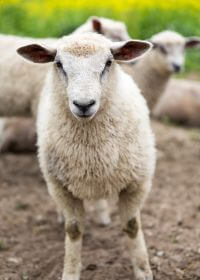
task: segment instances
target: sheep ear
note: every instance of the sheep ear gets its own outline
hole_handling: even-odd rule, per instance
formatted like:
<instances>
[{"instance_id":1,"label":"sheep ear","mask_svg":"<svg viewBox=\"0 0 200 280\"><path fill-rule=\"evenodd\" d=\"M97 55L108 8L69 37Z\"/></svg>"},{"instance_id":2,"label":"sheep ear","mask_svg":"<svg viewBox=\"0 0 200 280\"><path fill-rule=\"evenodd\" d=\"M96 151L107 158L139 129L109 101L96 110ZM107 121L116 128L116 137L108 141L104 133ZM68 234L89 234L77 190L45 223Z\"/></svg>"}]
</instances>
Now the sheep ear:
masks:
<instances>
[{"instance_id":1,"label":"sheep ear","mask_svg":"<svg viewBox=\"0 0 200 280\"><path fill-rule=\"evenodd\" d=\"M188 48L200 47L200 38L198 37L189 37L185 39L185 47Z\"/></svg>"},{"instance_id":2,"label":"sheep ear","mask_svg":"<svg viewBox=\"0 0 200 280\"><path fill-rule=\"evenodd\" d=\"M103 34L101 21L96 17L93 17L92 20L92 26L94 31L100 34Z\"/></svg>"},{"instance_id":3,"label":"sheep ear","mask_svg":"<svg viewBox=\"0 0 200 280\"><path fill-rule=\"evenodd\" d=\"M128 41L120 43L113 43L113 48L112 46L111 51L115 60L126 61L132 60L141 56L146 52L152 48L152 44L146 41L135 40L132 40Z\"/></svg>"},{"instance_id":4,"label":"sheep ear","mask_svg":"<svg viewBox=\"0 0 200 280\"><path fill-rule=\"evenodd\" d=\"M32 44L30 45L24 46L17 49L17 53L26 59L31 61L35 63L46 63L54 61L56 54L56 50L54 49L48 49L36 44Z\"/></svg>"}]
</instances>

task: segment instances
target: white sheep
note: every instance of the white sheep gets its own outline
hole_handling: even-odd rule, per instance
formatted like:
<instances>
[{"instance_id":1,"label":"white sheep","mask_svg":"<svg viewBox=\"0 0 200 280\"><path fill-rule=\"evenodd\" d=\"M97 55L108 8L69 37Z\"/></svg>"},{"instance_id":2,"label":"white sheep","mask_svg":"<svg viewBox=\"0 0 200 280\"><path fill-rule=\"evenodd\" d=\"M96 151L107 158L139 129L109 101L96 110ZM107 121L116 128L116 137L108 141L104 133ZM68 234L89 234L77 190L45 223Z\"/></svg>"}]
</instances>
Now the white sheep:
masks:
<instances>
[{"instance_id":1,"label":"white sheep","mask_svg":"<svg viewBox=\"0 0 200 280\"><path fill-rule=\"evenodd\" d=\"M150 40L154 46L152 50L146 55L141 59L131 65L127 64L123 65L123 69L131 76L140 88L143 95L147 101L150 110L152 110L155 105L166 87L170 77L173 73L178 72L183 68L184 64L184 54L185 48L189 48L196 47L200 45L200 38L192 37L186 38L179 34L173 31L164 31L154 35Z\"/></svg>"},{"instance_id":2,"label":"white sheep","mask_svg":"<svg viewBox=\"0 0 200 280\"><path fill-rule=\"evenodd\" d=\"M33 118L17 117L14 117L10 118L1 118L0 123L0 152L12 152L16 153L27 152L36 152L36 136L35 121Z\"/></svg>"},{"instance_id":3,"label":"white sheep","mask_svg":"<svg viewBox=\"0 0 200 280\"><path fill-rule=\"evenodd\" d=\"M144 41L131 41L114 43L99 34L88 33L80 35L72 35L62 39L56 49L51 49L36 45L28 45L17 50L19 54L34 62L52 62L40 99L37 123L39 158L41 168L48 186L49 193L64 213L66 230L64 267L62 280L78 280L80 276L81 264L81 254L82 238L84 227L84 215L83 199L103 199L117 195L119 199L120 216L123 230L127 233L129 245L128 247L136 280L153 280L141 226L140 211L151 187L155 164L155 157L154 138L150 127L148 110L144 99L140 94L139 90L130 77L122 71L116 61L128 61L141 55L150 48L150 44Z\"/></svg>"},{"instance_id":4,"label":"white sheep","mask_svg":"<svg viewBox=\"0 0 200 280\"><path fill-rule=\"evenodd\" d=\"M4 35L0 35L0 49L1 53L0 62L0 81L1 85L0 96L0 116L28 116L36 114L38 95L42 87L49 65L36 65L28 64L16 54L16 48L25 44L29 44L34 41L35 43L37 39L29 38L25 38L17 36ZM20 118L18 121L16 118L13 120L5 119L0 121L1 131L0 140L0 150L5 150L12 146L10 143L16 143L15 148L16 151L30 151L34 139L27 137L31 135L33 131L32 120L30 120L30 126L31 132L28 131L28 120ZM120 41L127 40L129 37L125 25L121 22L104 18L92 17L88 19L88 21L78 28L74 33L95 32L102 34L114 41L116 40ZM50 39L41 39L37 41L39 43L55 45L58 39L54 38ZM21 141L20 133L17 132L20 130L24 137L23 144L24 142L24 150ZM4 146L1 147L1 142Z\"/></svg>"},{"instance_id":5,"label":"white sheep","mask_svg":"<svg viewBox=\"0 0 200 280\"><path fill-rule=\"evenodd\" d=\"M180 124L192 126L200 126L200 82L196 81L179 79L171 79L165 91L156 105L153 111L153 116L160 119L168 118L170 120L176 122Z\"/></svg>"},{"instance_id":6,"label":"white sheep","mask_svg":"<svg viewBox=\"0 0 200 280\"><path fill-rule=\"evenodd\" d=\"M123 22L109 19L107 18L93 16L88 19L86 23L82 25L73 32L75 34L81 34L87 32L95 32L103 35L107 38L113 41L125 41L129 39L130 39L130 37L127 31L126 25Z\"/></svg>"}]
</instances>

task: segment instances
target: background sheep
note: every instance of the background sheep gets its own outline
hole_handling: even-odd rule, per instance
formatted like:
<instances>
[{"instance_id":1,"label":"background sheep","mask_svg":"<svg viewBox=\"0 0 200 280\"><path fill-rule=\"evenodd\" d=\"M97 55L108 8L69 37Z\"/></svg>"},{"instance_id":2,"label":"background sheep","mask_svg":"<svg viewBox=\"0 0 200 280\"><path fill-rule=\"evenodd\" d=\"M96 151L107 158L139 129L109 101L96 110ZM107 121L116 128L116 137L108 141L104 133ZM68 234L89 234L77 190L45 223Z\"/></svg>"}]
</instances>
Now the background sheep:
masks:
<instances>
[{"instance_id":1,"label":"background sheep","mask_svg":"<svg viewBox=\"0 0 200 280\"><path fill-rule=\"evenodd\" d=\"M153 44L153 48L151 52L150 52L141 59L135 63L131 64L123 65L123 68L127 73L131 75L134 80L138 85L147 102L151 111L155 105L166 87L170 77L174 73L180 72L184 65L184 52L185 48L189 48L196 47L200 45L200 39L194 37L186 38L179 34L173 31L164 31L154 35L150 40Z\"/></svg>"},{"instance_id":2,"label":"background sheep","mask_svg":"<svg viewBox=\"0 0 200 280\"><path fill-rule=\"evenodd\" d=\"M0 131L0 136L1 134L0 141L1 141L0 146L1 152L8 152L6 151L15 152L36 152L36 135L35 122L33 119L29 118L13 118L15 117L8 119L1 119L0 126L1 124Z\"/></svg>"},{"instance_id":3,"label":"background sheep","mask_svg":"<svg viewBox=\"0 0 200 280\"><path fill-rule=\"evenodd\" d=\"M16 55L16 48L21 45L30 43L36 39L30 38L25 38L14 36L0 35L0 50L2 55L0 59L0 81L1 85L0 96L0 115L7 116L28 116L35 115L37 104L38 95L44 82L44 78L47 72L49 65L34 65L25 63L23 59ZM2 120L1 129L0 142L3 146L0 145L0 151L11 151L22 152L35 150L35 144L33 147L32 145L35 139L34 126L33 120L20 118L18 121L15 117L13 120L6 119ZM114 41L121 41L129 39L125 24L121 22L104 18L92 17L87 20L88 21L77 29L74 33L95 32L102 34ZM55 44L58 39L41 39L36 41L45 44ZM31 135L34 137L31 139Z\"/></svg>"},{"instance_id":4,"label":"background sheep","mask_svg":"<svg viewBox=\"0 0 200 280\"><path fill-rule=\"evenodd\" d=\"M195 81L183 80L171 80L164 93L155 108L153 112L154 116L161 119L166 117L173 121L178 122L176 123L194 126L200 126L200 82Z\"/></svg>"},{"instance_id":5,"label":"background sheep","mask_svg":"<svg viewBox=\"0 0 200 280\"><path fill-rule=\"evenodd\" d=\"M96 17L92 16L94 17L89 18L87 22L86 23L82 25L73 32L75 34L80 34L86 32L95 32L103 35L107 38L113 41L124 41L130 39L130 37L127 31L126 25L122 22L109 19L108 18Z\"/></svg>"},{"instance_id":6,"label":"background sheep","mask_svg":"<svg viewBox=\"0 0 200 280\"><path fill-rule=\"evenodd\" d=\"M139 41L131 41L120 43L113 43L100 35L90 33L81 35L74 35L64 38L55 50L46 49L40 46L31 45L20 48L18 52L26 58L34 62L41 62L41 56L43 62L54 62L47 78L40 102L38 118L38 140L40 165L45 177L50 194L63 211L66 223L65 258L62 280L78 280L81 268L81 255L82 235L84 227L84 218L83 199L99 199L118 194L121 219L123 228L128 236L130 254L136 279L152 280L152 274L149 264L140 221L140 209L150 189L154 171L155 159L154 141L149 122L148 111L144 100L130 77L124 73L114 60L129 60L141 55L150 47L150 43Z\"/></svg>"}]
</instances>

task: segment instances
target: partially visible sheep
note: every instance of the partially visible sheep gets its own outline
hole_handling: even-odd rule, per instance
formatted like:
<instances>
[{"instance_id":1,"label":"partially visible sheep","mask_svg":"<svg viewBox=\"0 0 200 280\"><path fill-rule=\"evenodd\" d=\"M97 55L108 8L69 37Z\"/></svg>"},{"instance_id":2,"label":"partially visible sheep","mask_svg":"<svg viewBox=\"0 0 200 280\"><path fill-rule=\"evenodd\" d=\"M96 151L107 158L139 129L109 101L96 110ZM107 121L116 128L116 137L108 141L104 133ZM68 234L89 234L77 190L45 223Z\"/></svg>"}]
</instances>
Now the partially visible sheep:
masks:
<instances>
[{"instance_id":1,"label":"partially visible sheep","mask_svg":"<svg viewBox=\"0 0 200 280\"><path fill-rule=\"evenodd\" d=\"M10 117L13 116L31 116L36 114L37 108L38 97L42 87L46 75L50 65L41 64L41 65L26 63L24 59L20 58L16 53L16 49L25 44L30 44L34 41L45 44L52 45L52 48L56 44L57 40L53 39L42 39L24 38L16 36L6 35L0 35L0 50L1 54L0 59L0 82L1 86L0 91L0 116Z\"/></svg>"},{"instance_id":2,"label":"partially visible sheep","mask_svg":"<svg viewBox=\"0 0 200 280\"><path fill-rule=\"evenodd\" d=\"M15 50L21 45L28 44L34 41L45 44L50 43L53 45L59 40L55 38L49 39L42 39L38 40L31 38L24 38L16 36L4 35L0 35L0 49L1 53L0 62L0 81L1 85L0 94L0 116L28 116L35 115L37 106L38 94L40 91L49 67L48 65L34 65L25 63L24 60L17 56ZM18 151L25 152L35 150L35 144L31 150L31 146L35 138L33 131L32 121L30 119L30 133L29 131L28 120L26 120L21 118L17 121L15 117L14 120L6 119L2 120L1 126L3 129L0 136L0 151L11 151L10 148L14 146L9 144L14 143L12 142L19 143L15 146ZM88 21L77 29L74 33L95 32L102 34L114 41L120 41L127 40L129 37L125 25L121 22L104 18L92 17L87 20ZM21 134L24 136L28 135L20 145L22 139ZM34 135L32 140L29 135ZM5 140L7 136L9 140ZM1 147L1 142L4 146Z\"/></svg>"},{"instance_id":3,"label":"partially visible sheep","mask_svg":"<svg viewBox=\"0 0 200 280\"><path fill-rule=\"evenodd\" d=\"M129 74L130 74L141 90L142 93L146 100L151 111L152 111L158 100L165 89L169 80L173 73L181 71L184 65L184 54L185 48L189 48L196 47L200 45L200 38L193 37L189 38L186 38L179 34L173 31L164 31L154 35L150 40L154 46L152 50L146 55L133 64L128 64L122 65L123 69Z\"/></svg>"},{"instance_id":4,"label":"partially visible sheep","mask_svg":"<svg viewBox=\"0 0 200 280\"><path fill-rule=\"evenodd\" d=\"M138 57L149 49L150 44L144 41L131 41L114 43L97 34L88 33L80 35L72 35L67 37L60 42L56 49L48 49L38 45L28 45L17 50L19 54L34 62L52 62L51 68L45 83L40 102L37 123L39 155L40 165L47 183L49 192L55 201L63 211L65 218L66 235L65 244L65 259L62 280L76 280L80 279L82 238L84 227L84 214L83 199L103 199L115 195L119 196L119 207L123 230L128 234L129 250L136 280L152 280L152 274L148 260L148 256L142 231L140 217L140 210L151 187L155 163L154 138L150 126L148 110L144 99L140 94L138 89L130 77L122 71L116 61L126 61Z\"/></svg>"},{"instance_id":5,"label":"partially visible sheep","mask_svg":"<svg viewBox=\"0 0 200 280\"><path fill-rule=\"evenodd\" d=\"M0 92L0 116L10 117L17 116L21 116L17 121L16 117L0 119L0 125L1 129L0 138L0 151L21 152L29 152L36 149L35 140L36 131L34 131L35 127L33 124L33 120L29 120L31 116L36 115L39 92L40 92L47 72L50 65L34 65L26 63L25 61L16 54L16 49L24 44L30 44L34 40L31 38L24 38L16 36L4 35L0 35L0 50L1 54L0 61L0 81L1 85ZM58 40L52 39L34 39L39 43L40 42L51 44L53 45ZM27 120L21 117L25 117L29 117Z\"/></svg>"},{"instance_id":6,"label":"partially visible sheep","mask_svg":"<svg viewBox=\"0 0 200 280\"><path fill-rule=\"evenodd\" d=\"M1 127L0 128L0 136L1 134L0 141L0 151L3 152L12 152L16 153L27 152L36 152L36 136L35 121L31 118L14 118L14 117L9 119L5 118L2 118L0 123Z\"/></svg>"},{"instance_id":7,"label":"partially visible sheep","mask_svg":"<svg viewBox=\"0 0 200 280\"><path fill-rule=\"evenodd\" d=\"M175 122L186 125L195 126L200 126L200 82L187 80L178 80L172 79L166 89L166 90L157 104L154 109L153 114L156 118L162 119L166 117Z\"/></svg>"},{"instance_id":8,"label":"partially visible sheep","mask_svg":"<svg viewBox=\"0 0 200 280\"><path fill-rule=\"evenodd\" d=\"M103 35L107 38L113 41L124 41L130 39L130 37L127 31L126 25L123 22L119 21L112 20L107 18L93 16L91 17L90 17L86 23L82 25L73 32L73 34L80 34L86 32L95 32Z\"/></svg>"}]
</instances>

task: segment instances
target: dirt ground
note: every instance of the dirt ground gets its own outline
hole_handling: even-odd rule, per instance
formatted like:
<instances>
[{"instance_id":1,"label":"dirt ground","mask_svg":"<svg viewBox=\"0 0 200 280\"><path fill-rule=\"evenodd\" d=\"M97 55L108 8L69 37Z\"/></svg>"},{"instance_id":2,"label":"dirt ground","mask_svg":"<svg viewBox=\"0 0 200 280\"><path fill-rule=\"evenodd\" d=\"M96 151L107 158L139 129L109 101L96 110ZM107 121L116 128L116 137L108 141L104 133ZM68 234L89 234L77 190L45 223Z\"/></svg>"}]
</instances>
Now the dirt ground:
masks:
<instances>
[{"instance_id":1,"label":"dirt ground","mask_svg":"<svg viewBox=\"0 0 200 280\"><path fill-rule=\"evenodd\" d=\"M172 280L187 279L195 280L200 279L200 130L184 129L154 122L153 126L157 136L158 159L155 180L152 192L143 210L143 226L149 251L150 258L155 280ZM56 280L61 279L64 249L64 228L56 222L56 213L54 205L49 196L46 187L39 170L36 155L20 155L6 154L0 156L0 280ZM115 209L112 215L112 224L108 227L102 227L95 222L94 214L90 213L88 217L83 246L83 261L82 280L128 280L133 279L131 268L124 242L125 236L120 230L119 219Z\"/></svg>"}]
</instances>

